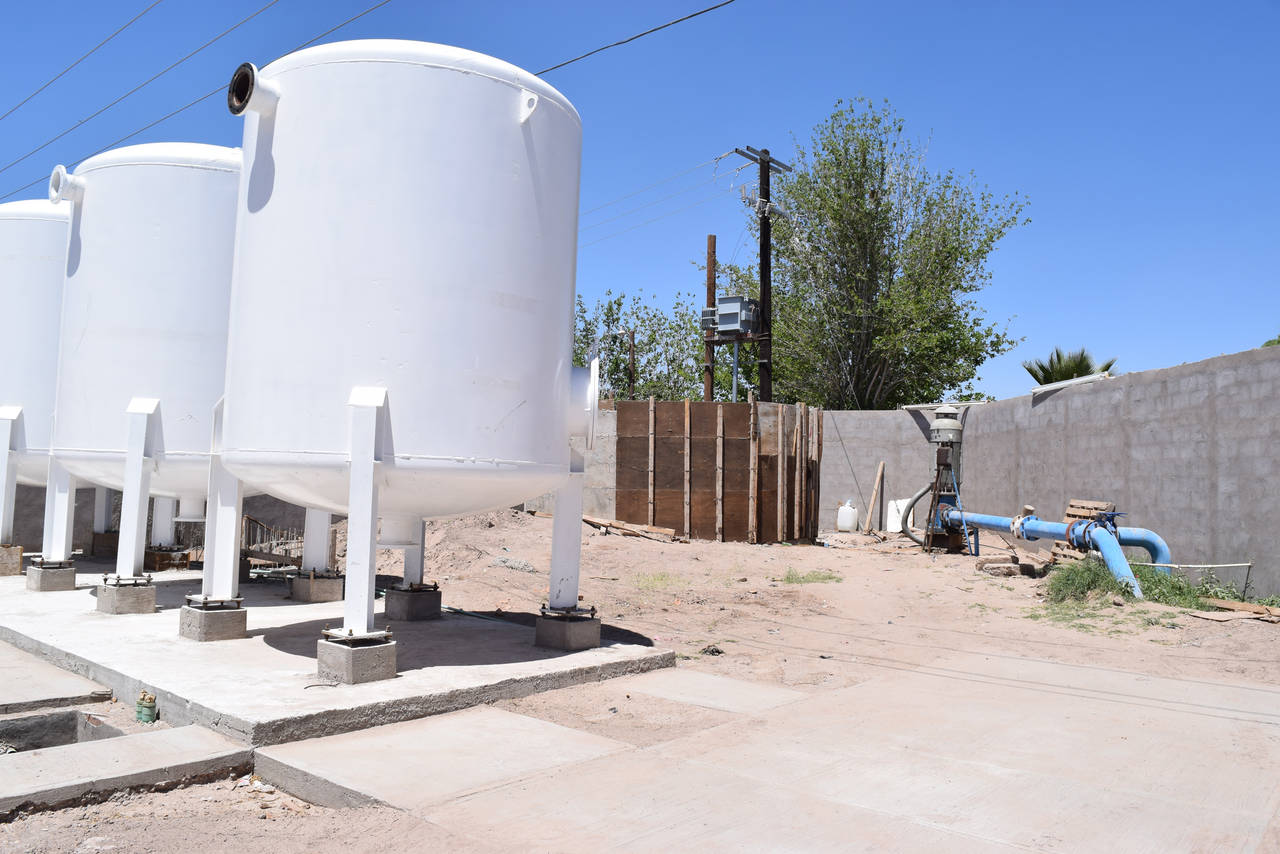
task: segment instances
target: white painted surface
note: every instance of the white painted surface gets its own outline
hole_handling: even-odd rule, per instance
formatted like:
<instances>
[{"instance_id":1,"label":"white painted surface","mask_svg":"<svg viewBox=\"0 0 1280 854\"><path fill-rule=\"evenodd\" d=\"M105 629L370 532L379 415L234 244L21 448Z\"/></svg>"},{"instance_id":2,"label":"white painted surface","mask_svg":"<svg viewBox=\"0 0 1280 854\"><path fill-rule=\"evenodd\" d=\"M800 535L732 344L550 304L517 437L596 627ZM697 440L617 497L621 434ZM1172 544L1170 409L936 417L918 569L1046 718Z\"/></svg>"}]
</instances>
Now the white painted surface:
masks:
<instances>
[{"instance_id":1,"label":"white painted surface","mask_svg":"<svg viewBox=\"0 0 1280 854\"><path fill-rule=\"evenodd\" d=\"M150 481L153 494L175 497L205 495L212 408L222 394L239 154L235 149L195 144L167 143L124 147L87 159L75 172L79 199L64 201L59 207L72 212L64 288L53 438L54 454L75 478L121 489L129 425L124 411L133 397L144 396L161 400L164 455Z\"/></svg>"},{"instance_id":2,"label":"white painted surface","mask_svg":"<svg viewBox=\"0 0 1280 854\"><path fill-rule=\"evenodd\" d=\"M21 448L14 453L17 483L38 486L45 485L56 387L59 318L67 244L68 211L41 199L0 204L0 301L10 322L5 325L5 356L0 361L0 406L22 406Z\"/></svg>"},{"instance_id":3,"label":"white painted surface","mask_svg":"<svg viewBox=\"0 0 1280 854\"><path fill-rule=\"evenodd\" d=\"M572 104L542 80L505 62L460 49L417 42L380 40L334 43L293 53L261 69L259 83L279 91L268 116L247 110L227 369L224 464L240 478L284 500L333 512L347 512L349 433L346 402L354 386L378 386L389 393L393 456L379 464L380 509L384 515L424 518L505 506L556 487L567 475L572 305L574 290L581 126Z\"/></svg>"}]
</instances>

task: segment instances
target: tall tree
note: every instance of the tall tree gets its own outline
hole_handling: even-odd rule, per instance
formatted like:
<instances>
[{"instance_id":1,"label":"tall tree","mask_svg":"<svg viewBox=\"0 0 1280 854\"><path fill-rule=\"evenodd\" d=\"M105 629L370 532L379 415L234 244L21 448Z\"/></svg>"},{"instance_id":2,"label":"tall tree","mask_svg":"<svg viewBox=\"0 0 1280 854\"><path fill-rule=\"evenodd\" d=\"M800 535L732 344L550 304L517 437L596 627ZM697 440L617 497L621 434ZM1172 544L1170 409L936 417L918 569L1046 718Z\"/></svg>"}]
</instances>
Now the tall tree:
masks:
<instances>
[{"instance_id":1,"label":"tall tree","mask_svg":"<svg viewBox=\"0 0 1280 854\"><path fill-rule=\"evenodd\" d=\"M703 337L700 325L700 311L692 293L676 293L670 308L660 307L655 297L641 292L629 296L606 291L604 296L590 306L579 296L576 301L573 357L576 364L585 364L593 346L598 347L601 363L601 396L626 399L629 389L629 333L635 332L635 395L638 400L652 396L662 400L702 399ZM716 400L730 400L731 372L728 347L720 347L717 352L714 382ZM755 370L744 348L741 358L743 369L739 384L739 400L745 400L748 389L754 389Z\"/></svg>"},{"instance_id":2,"label":"tall tree","mask_svg":"<svg viewBox=\"0 0 1280 854\"><path fill-rule=\"evenodd\" d=\"M1098 365L1084 347L1076 351L1067 352L1055 347L1047 360L1029 360L1022 363L1025 369L1041 385L1082 377L1111 370L1117 360L1113 358Z\"/></svg>"},{"instance_id":3,"label":"tall tree","mask_svg":"<svg viewBox=\"0 0 1280 854\"><path fill-rule=\"evenodd\" d=\"M887 105L859 99L851 103L838 102L833 113L815 128L808 148L798 144L793 173L779 176L773 195L787 213L773 218L774 398L784 401L802 400L832 409L881 409L937 400L946 395L971 395L978 365L1015 345L1003 326L988 322L972 296L989 283L988 257L1008 230L1024 222L1024 203L1018 196L997 198L968 175L927 170L925 147L907 137L903 120ZM757 289L754 268L728 270L740 288ZM754 210L749 223L756 229Z\"/></svg>"}]
</instances>

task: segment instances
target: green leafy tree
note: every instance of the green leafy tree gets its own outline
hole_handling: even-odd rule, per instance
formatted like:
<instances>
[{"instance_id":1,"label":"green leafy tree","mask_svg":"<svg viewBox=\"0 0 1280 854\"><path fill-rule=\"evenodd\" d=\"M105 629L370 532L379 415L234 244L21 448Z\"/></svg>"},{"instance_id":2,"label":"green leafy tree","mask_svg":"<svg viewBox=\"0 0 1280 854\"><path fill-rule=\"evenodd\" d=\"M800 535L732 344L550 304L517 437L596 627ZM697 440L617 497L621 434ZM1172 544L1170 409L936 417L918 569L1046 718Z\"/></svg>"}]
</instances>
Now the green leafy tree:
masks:
<instances>
[{"instance_id":1,"label":"green leafy tree","mask_svg":"<svg viewBox=\"0 0 1280 854\"><path fill-rule=\"evenodd\" d=\"M1275 346L1280 345L1280 335L1265 342L1262 346L1264 347Z\"/></svg>"},{"instance_id":2,"label":"green leafy tree","mask_svg":"<svg viewBox=\"0 0 1280 854\"><path fill-rule=\"evenodd\" d=\"M1074 378L1088 376L1110 370L1116 362L1115 357L1098 365L1086 349L1068 352L1056 347L1047 360L1030 360L1022 362L1023 366L1037 383L1044 385Z\"/></svg>"},{"instance_id":3,"label":"green leafy tree","mask_svg":"<svg viewBox=\"0 0 1280 854\"><path fill-rule=\"evenodd\" d=\"M629 387L629 335L634 331L636 364L635 395L638 400L652 396L660 400L703 399L703 379L704 340L700 324L702 302L696 302L692 293L677 292L669 309L660 307L654 295L634 294L629 296L606 291L605 295L590 306L579 296L575 302L574 364L586 364L593 345L597 344L601 362L601 396L627 399ZM732 381L730 348L718 347L716 354L714 386L716 400L730 400ZM754 354L743 346L740 357L739 400L745 400L748 391L754 389Z\"/></svg>"},{"instance_id":4,"label":"green leafy tree","mask_svg":"<svg viewBox=\"0 0 1280 854\"><path fill-rule=\"evenodd\" d=\"M803 401L833 409L882 409L975 393L972 386L979 364L1017 344L1002 326L988 322L973 296L991 281L986 261L1008 230L1026 222L1020 197L997 198L968 174L928 171L925 147L907 138L904 121L887 105L860 99L850 103L838 102L833 113L815 128L808 148L798 144L793 173L776 176L773 198L788 214L773 217L774 398L781 401ZM741 290L759 291L755 268L734 268L725 272ZM750 228L757 229L755 211L749 213Z\"/></svg>"}]
</instances>

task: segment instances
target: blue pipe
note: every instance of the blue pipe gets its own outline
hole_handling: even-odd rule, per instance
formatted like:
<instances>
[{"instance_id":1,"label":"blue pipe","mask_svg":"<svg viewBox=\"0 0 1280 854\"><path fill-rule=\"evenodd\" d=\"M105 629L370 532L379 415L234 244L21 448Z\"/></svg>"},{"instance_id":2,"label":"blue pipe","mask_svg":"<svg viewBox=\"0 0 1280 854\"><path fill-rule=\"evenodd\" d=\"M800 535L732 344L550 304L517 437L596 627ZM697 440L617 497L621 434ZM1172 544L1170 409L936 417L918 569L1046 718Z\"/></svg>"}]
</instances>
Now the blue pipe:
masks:
<instances>
[{"instance_id":1,"label":"blue pipe","mask_svg":"<svg viewBox=\"0 0 1280 854\"><path fill-rule=\"evenodd\" d=\"M1045 521L1033 516L1022 517L1018 525L1013 518L950 509L940 513L942 523L952 527L967 525L1011 534L1028 540L1045 539L1063 540L1075 546L1093 548L1100 552L1107 567L1118 581L1129 586L1136 599L1143 599L1141 588L1121 548L1121 543L1108 525L1100 522L1088 522L1058 523ZM1137 532L1144 529L1130 529Z\"/></svg>"},{"instance_id":2,"label":"blue pipe","mask_svg":"<svg viewBox=\"0 0 1280 854\"><path fill-rule=\"evenodd\" d=\"M1117 531L1117 538L1121 546L1140 547L1146 550L1154 564L1172 564L1172 558L1170 550L1165 541L1157 534L1150 530L1141 528L1119 527ZM1167 574L1171 574L1171 569L1167 566L1156 566L1155 568Z\"/></svg>"}]
</instances>

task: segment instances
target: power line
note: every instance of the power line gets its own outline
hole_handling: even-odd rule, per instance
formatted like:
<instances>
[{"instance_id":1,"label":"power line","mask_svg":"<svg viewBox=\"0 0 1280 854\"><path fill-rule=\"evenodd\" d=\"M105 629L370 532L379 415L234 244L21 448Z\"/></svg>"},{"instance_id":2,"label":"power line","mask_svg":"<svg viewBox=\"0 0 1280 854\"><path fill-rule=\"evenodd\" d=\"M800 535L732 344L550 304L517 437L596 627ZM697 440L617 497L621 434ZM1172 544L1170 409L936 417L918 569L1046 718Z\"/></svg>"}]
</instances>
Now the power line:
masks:
<instances>
[{"instance_id":1,"label":"power line","mask_svg":"<svg viewBox=\"0 0 1280 854\"><path fill-rule=\"evenodd\" d=\"M641 194L662 185L720 161L734 153L730 151L685 170L629 193L597 206L581 214L585 216L617 203Z\"/></svg>"},{"instance_id":2,"label":"power line","mask_svg":"<svg viewBox=\"0 0 1280 854\"><path fill-rule=\"evenodd\" d=\"M606 50L629 43L640 38L731 4L736 0L725 0L717 4L684 16L617 42L604 46L537 72L539 76L561 68Z\"/></svg>"},{"instance_id":3,"label":"power line","mask_svg":"<svg viewBox=\"0 0 1280 854\"><path fill-rule=\"evenodd\" d=\"M666 218L686 211L722 197L726 193L731 191L733 187L721 189L715 194L686 206L670 211L659 216L582 245L578 248L583 249L651 224Z\"/></svg>"},{"instance_id":4,"label":"power line","mask_svg":"<svg viewBox=\"0 0 1280 854\"><path fill-rule=\"evenodd\" d=\"M112 148L140 134L185 111L218 93L225 90L224 84L219 86L192 101L91 153L72 162L68 168L72 168L87 159ZM297 50L306 47L391 2L391 0L381 0L372 6L332 27L294 49ZM48 180L48 177L40 177L1 196L0 201L11 197L35 185Z\"/></svg>"},{"instance_id":5,"label":"power line","mask_svg":"<svg viewBox=\"0 0 1280 854\"><path fill-rule=\"evenodd\" d=\"M6 118L42 92L137 21L162 2L164 0L155 0L151 4L125 23L88 51L0 116L0 121Z\"/></svg>"},{"instance_id":6,"label":"power line","mask_svg":"<svg viewBox=\"0 0 1280 854\"><path fill-rule=\"evenodd\" d=\"M628 216L639 211L672 199L696 189L718 182L722 178L735 176L751 164L745 164L736 169L723 175L717 175L705 181L694 184L669 195L642 204L614 216L580 228L580 232L592 229Z\"/></svg>"},{"instance_id":7,"label":"power line","mask_svg":"<svg viewBox=\"0 0 1280 854\"><path fill-rule=\"evenodd\" d=\"M188 60L278 3L281 0L271 0L251 14L194 50L93 113L23 155L0 168L0 174L43 149L115 106L152 82Z\"/></svg>"}]
</instances>

